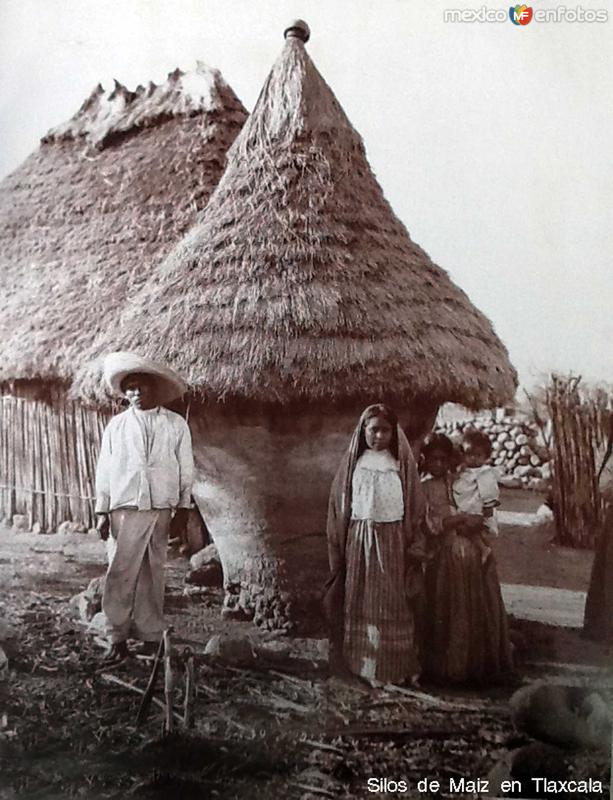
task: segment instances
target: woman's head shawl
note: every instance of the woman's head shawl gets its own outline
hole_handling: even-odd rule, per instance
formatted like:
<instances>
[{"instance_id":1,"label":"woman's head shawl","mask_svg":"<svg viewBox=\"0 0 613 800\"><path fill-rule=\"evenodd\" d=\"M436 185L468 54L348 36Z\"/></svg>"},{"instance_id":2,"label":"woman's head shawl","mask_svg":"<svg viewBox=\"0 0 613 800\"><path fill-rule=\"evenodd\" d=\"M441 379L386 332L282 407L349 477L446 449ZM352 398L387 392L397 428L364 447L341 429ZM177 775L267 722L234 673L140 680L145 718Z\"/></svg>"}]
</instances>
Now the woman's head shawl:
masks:
<instances>
[{"instance_id":1,"label":"woman's head shawl","mask_svg":"<svg viewBox=\"0 0 613 800\"><path fill-rule=\"evenodd\" d=\"M360 437L366 421L373 416L380 407L371 405L364 410L350 440L349 446L342 460L332 485L328 512L327 533L331 580L340 572L344 572L344 556L347 533L351 517L352 496L352 478L359 455ZM402 483L405 512L403 520L409 556L421 561L423 551L423 521L425 514L425 502L415 460L411 448L402 428L397 424L399 474Z\"/></svg>"}]
</instances>

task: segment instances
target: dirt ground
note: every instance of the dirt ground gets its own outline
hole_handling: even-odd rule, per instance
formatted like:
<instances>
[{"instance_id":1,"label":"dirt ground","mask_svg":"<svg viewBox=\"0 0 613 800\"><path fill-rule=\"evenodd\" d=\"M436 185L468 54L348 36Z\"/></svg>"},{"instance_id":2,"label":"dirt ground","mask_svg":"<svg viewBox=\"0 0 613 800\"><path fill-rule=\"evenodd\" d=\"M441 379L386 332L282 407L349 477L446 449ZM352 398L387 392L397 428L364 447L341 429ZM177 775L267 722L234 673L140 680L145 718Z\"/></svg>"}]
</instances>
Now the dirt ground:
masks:
<instances>
[{"instance_id":1,"label":"dirt ground","mask_svg":"<svg viewBox=\"0 0 613 800\"><path fill-rule=\"evenodd\" d=\"M114 669L100 669L100 645L70 611L69 598L104 571L104 547L90 535L40 536L0 529L0 618L12 625L16 634L6 647L11 669L0 683L0 800L139 797L152 798L276 798L369 798L368 779L407 779L410 793L378 788L378 797L433 797L432 792L418 792L418 781L427 777L442 781L438 797L475 797L448 790L450 778L485 776L496 760L521 741L510 722L507 699L517 685L484 691L423 688L424 696L389 688L375 690L328 675L325 641L277 637L257 631L250 623L225 622L220 618L221 592L191 597L184 593L185 558L171 557L168 567L166 610L173 632L174 710L182 712L185 661L192 649L197 678L193 727L185 731L177 718L173 736L161 738L162 710L155 705L142 725L135 724L141 696L129 686L145 689L152 663L137 657ZM544 677L610 689L611 678L591 665L608 666L608 651L582 640L578 632L514 619L512 623L522 662L518 682ZM494 545L502 581L586 590L592 554L556 548L544 531L505 526ZM256 656L244 660L216 659L204 653L205 644L214 633L248 635ZM504 492L503 509L534 512L542 498L528 492ZM609 772L605 757L590 762L591 774L606 778ZM155 695L163 700L163 685ZM591 795L573 794L575 800Z\"/></svg>"},{"instance_id":2,"label":"dirt ground","mask_svg":"<svg viewBox=\"0 0 613 800\"><path fill-rule=\"evenodd\" d=\"M593 555L592 551L557 546L553 542L554 528L545 526L525 527L504 526L500 537L493 542L501 582L570 589L578 591L586 591L588 586ZM521 490L507 490L503 489L501 493L501 509L517 512L535 512L544 500L544 496L536 492Z\"/></svg>"}]
</instances>

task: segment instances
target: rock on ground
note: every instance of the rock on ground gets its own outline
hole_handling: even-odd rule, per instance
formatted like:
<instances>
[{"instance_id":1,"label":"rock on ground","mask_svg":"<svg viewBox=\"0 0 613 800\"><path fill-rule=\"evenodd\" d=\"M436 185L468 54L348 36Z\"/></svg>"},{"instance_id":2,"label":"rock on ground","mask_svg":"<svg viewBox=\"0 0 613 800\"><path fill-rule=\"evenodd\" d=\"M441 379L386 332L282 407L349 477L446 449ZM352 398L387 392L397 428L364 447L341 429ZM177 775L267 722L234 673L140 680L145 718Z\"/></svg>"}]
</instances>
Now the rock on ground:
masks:
<instances>
[{"instance_id":1,"label":"rock on ground","mask_svg":"<svg viewBox=\"0 0 613 800\"><path fill-rule=\"evenodd\" d=\"M92 579L85 590L72 597L70 601L70 608L74 612L75 616L85 622L91 622L95 615L102 610L102 599L106 576L105 575Z\"/></svg>"},{"instance_id":2,"label":"rock on ground","mask_svg":"<svg viewBox=\"0 0 613 800\"><path fill-rule=\"evenodd\" d=\"M58 527L57 532L61 535L79 534L83 534L87 532L87 528L85 524L79 521L63 521Z\"/></svg>"},{"instance_id":3,"label":"rock on ground","mask_svg":"<svg viewBox=\"0 0 613 800\"><path fill-rule=\"evenodd\" d=\"M190 557L190 566L192 570L197 570L206 565L213 564L221 564L221 563L217 548L214 544L210 544L205 547Z\"/></svg>"},{"instance_id":4,"label":"rock on ground","mask_svg":"<svg viewBox=\"0 0 613 800\"><path fill-rule=\"evenodd\" d=\"M106 636L107 630L107 619L104 612L100 611L94 615L90 622L88 629L88 633L97 635Z\"/></svg>"},{"instance_id":5,"label":"rock on ground","mask_svg":"<svg viewBox=\"0 0 613 800\"><path fill-rule=\"evenodd\" d=\"M30 528L28 518L26 515L17 514L12 517L12 526L14 530L23 531L29 531Z\"/></svg>"},{"instance_id":6,"label":"rock on ground","mask_svg":"<svg viewBox=\"0 0 613 800\"><path fill-rule=\"evenodd\" d=\"M609 747L611 738L612 717L606 702L599 693L587 687L568 686L548 683L544 681L538 681L515 692L510 701L513 722L518 730L540 741L565 748L604 749Z\"/></svg>"},{"instance_id":7,"label":"rock on ground","mask_svg":"<svg viewBox=\"0 0 613 800\"><path fill-rule=\"evenodd\" d=\"M7 622L4 619L0 618L0 644L3 644L8 641L17 637L17 633L16 629Z\"/></svg>"},{"instance_id":8,"label":"rock on ground","mask_svg":"<svg viewBox=\"0 0 613 800\"><path fill-rule=\"evenodd\" d=\"M226 634L216 634L209 639L205 648L205 654L223 661L243 663L253 662L256 657L251 640L247 636L243 636Z\"/></svg>"}]
</instances>

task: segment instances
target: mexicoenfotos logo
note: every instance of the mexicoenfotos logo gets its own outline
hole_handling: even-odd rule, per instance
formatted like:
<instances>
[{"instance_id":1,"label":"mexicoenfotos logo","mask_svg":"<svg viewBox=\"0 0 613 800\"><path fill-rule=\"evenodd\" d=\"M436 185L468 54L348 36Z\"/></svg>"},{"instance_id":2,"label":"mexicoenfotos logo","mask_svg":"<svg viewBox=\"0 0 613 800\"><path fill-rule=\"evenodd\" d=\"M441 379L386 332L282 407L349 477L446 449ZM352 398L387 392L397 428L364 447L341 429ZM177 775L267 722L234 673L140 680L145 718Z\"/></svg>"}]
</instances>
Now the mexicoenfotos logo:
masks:
<instances>
[{"instance_id":1,"label":"mexicoenfotos logo","mask_svg":"<svg viewBox=\"0 0 613 800\"><path fill-rule=\"evenodd\" d=\"M532 7L523 4L512 6L508 10L484 5L478 8L448 8L443 11L443 22L448 23L506 23L510 20L515 26L526 27L530 22L539 23L605 23L609 21L609 13L607 8L585 8L580 5L572 7L562 5L545 9Z\"/></svg>"},{"instance_id":2,"label":"mexicoenfotos logo","mask_svg":"<svg viewBox=\"0 0 613 800\"><path fill-rule=\"evenodd\" d=\"M533 8L525 5L518 5L509 8L509 16L512 23L516 25L525 25L529 24L533 17Z\"/></svg>"}]
</instances>

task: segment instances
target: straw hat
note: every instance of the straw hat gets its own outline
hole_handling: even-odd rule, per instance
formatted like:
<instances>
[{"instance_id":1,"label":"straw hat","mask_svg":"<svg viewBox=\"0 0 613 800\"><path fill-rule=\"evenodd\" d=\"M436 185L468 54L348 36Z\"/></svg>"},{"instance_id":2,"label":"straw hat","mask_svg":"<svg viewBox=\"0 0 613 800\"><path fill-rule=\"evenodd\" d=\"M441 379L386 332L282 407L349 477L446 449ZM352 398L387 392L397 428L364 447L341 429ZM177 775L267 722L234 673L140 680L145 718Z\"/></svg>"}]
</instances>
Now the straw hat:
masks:
<instances>
[{"instance_id":1,"label":"straw hat","mask_svg":"<svg viewBox=\"0 0 613 800\"><path fill-rule=\"evenodd\" d=\"M125 377L134 373L144 373L150 375L155 379L156 389L156 399L161 404L167 403L180 397L187 391L187 384L178 374L161 364L137 354L125 351L117 351L109 354L105 357L103 370L106 384L114 394L123 395L121 384Z\"/></svg>"}]
</instances>

